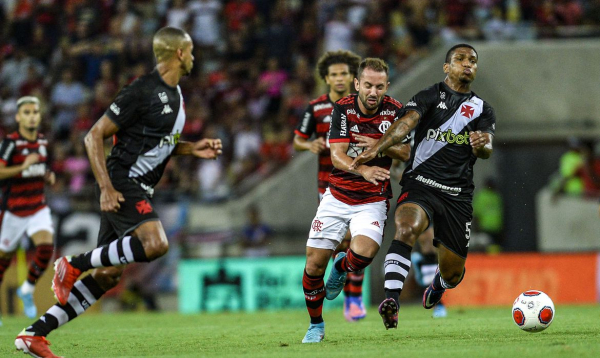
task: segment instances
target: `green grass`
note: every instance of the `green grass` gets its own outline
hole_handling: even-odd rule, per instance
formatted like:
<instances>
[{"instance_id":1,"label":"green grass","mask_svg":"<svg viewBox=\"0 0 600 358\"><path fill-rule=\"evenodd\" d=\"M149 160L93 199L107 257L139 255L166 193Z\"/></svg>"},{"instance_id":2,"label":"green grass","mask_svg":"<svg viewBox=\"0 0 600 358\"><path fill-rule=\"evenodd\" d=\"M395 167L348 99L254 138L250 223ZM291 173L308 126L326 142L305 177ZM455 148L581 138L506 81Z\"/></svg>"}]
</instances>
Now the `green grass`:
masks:
<instances>
[{"instance_id":1,"label":"green grass","mask_svg":"<svg viewBox=\"0 0 600 358\"><path fill-rule=\"evenodd\" d=\"M347 357L432 357L545 357L600 357L600 306L558 306L556 317L551 327L542 333L533 334L521 331L512 321L509 308L486 308L450 309L446 319L431 319L430 312L417 306L405 305L401 308L399 329L386 331L373 306L366 319L358 323L347 323L339 310L325 311L326 337L321 344L300 344L308 326L307 313L302 311L189 315L134 313L85 315L54 332L48 337L56 354L71 358L100 357ZM15 335L32 321L22 317L3 317L4 326L0 328L0 357L22 357L21 353L16 351L13 344Z\"/></svg>"}]
</instances>

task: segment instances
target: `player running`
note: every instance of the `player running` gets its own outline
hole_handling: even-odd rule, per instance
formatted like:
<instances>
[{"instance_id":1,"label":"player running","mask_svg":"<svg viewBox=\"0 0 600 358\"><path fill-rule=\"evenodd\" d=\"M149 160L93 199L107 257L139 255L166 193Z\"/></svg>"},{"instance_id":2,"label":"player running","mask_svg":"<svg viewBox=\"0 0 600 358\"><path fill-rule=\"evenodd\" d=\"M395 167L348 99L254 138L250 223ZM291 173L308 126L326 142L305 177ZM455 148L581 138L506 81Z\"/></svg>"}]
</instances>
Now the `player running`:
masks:
<instances>
[{"instance_id":1,"label":"player running","mask_svg":"<svg viewBox=\"0 0 600 358\"><path fill-rule=\"evenodd\" d=\"M35 256L29 265L27 278L17 290L17 295L23 302L25 315L30 318L35 318L37 314L33 296L36 282L45 271L54 252L53 239L54 232L50 210L46 204L44 192L45 183L54 185L56 175L47 168L48 152L48 140L38 131L41 122L40 103L38 97L26 96L17 100L16 121L18 125L17 131L6 136L0 145L0 185L2 189L0 212L0 285L4 274L9 266L21 239L25 235L31 239L35 247Z\"/></svg>"},{"instance_id":2,"label":"player running","mask_svg":"<svg viewBox=\"0 0 600 358\"><path fill-rule=\"evenodd\" d=\"M318 174L318 182L319 200L321 200L329 183L329 177L334 167L331 160L328 139L333 104L340 99L349 95L360 61L360 57L349 51L328 51L318 60L317 67L319 74L329 87L329 92L311 101L301 121L295 130L294 147L296 151L310 151L318 156L319 165ZM344 291L345 296L344 305L344 315L347 321L356 321L366 317L366 310L362 298L362 287L364 275L363 271L348 273ZM350 234L349 231L335 250L334 254L348 249L350 240ZM315 139L309 139L314 135Z\"/></svg>"},{"instance_id":3,"label":"player running","mask_svg":"<svg viewBox=\"0 0 600 358\"><path fill-rule=\"evenodd\" d=\"M59 303L53 306L38 320L21 332L15 340L16 348L33 356L56 357L49 349L49 344L45 337L52 331L82 314L106 292L117 284L127 264L152 261L164 255L168 249L167 237L151 200L155 186L160 179L171 155L193 155L199 158L216 159L221 153L221 141L217 139L203 139L194 143L181 141L180 137L185 121L184 101L178 84L182 76L189 75L193 66L193 45L190 36L182 30L171 27L164 27L155 34L153 40L153 49L157 62L156 70L139 78L121 90L114 101L86 136L85 144L97 184L96 189L102 212L98 248L76 256L60 258L56 261L53 288ZM104 140L114 136L116 141L107 160L104 155ZM80 274L94 268L90 275L78 280Z\"/></svg>"},{"instance_id":4,"label":"player running","mask_svg":"<svg viewBox=\"0 0 600 358\"><path fill-rule=\"evenodd\" d=\"M307 259L303 277L303 288L310 321L310 325L302 343L318 343L324 339L325 328L322 312L324 298L335 299L343 289L347 273L362 270L371 263L381 244L391 190L389 170L393 159L407 160L410 149L409 145L402 144L391 146L383 153L364 164L350 170L352 159L364 149L358 145L357 135L379 139L403 111L401 103L385 94L388 88L388 66L382 59L368 58L360 63L354 85L358 93L342 98L334 104L329 139L334 169L329 178L329 185L324 194L312 223L307 244ZM349 250L338 254L325 286L323 279L325 271L332 253L349 229L352 237Z\"/></svg>"},{"instance_id":5,"label":"player running","mask_svg":"<svg viewBox=\"0 0 600 358\"><path fill-rule=\"evenodd\" d=\"M385 259L385 286L386 298L379 307L386 328L396 328L398 321L398 303L405 279L411 266L411 250L417 238L433 223L436 236L439 265L433 281L424 293L423 306L427 309L433 308L441 299L445 290L456 287L464 278L466 257L468 252L472 214L473 166L477 158L488 159L493 151L492 142L495 129L495 115L492 107L469 89L477 74L478 54L470 44L458 44L448 50L443 68L446 79L416 94L406 105L406 112L379 140L376 145L357 156L350 167L355 168L376 158L388 148L401 141L415 128L415 146L402 180L402 189L395 214L396 233Z\"/></svg>"}]
</instances>

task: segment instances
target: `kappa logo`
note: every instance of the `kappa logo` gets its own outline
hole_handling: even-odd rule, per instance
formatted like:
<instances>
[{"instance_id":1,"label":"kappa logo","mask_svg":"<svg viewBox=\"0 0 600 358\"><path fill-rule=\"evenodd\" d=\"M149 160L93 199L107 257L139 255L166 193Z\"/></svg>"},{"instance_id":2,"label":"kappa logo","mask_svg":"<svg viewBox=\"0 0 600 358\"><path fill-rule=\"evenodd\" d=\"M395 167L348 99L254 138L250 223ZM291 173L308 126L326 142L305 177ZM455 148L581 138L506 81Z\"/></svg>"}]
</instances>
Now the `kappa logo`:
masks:
<instances>
[{"instance_id":1,"label":"kappa logo","mask_svg":"<svg viewBox=\"0 0 600 358\"><path fill-rule=\"evenodd\" d=\"M438 108L446 110L448 109L445 103L446 102L440 102L437 107Z\"/></svg>"},{"instance_id":2,"label":"kappa logo","mask_svg":"<svg viewBox=\"0 0 600 358\"><path fill-rule=\"evenodd\" d=\"M136 203L136 208L139 213L143 215L151 213L153 210L152 206L150 204L147 200L142 200Z\"/></svg>"},{"instance_id":3,"label":"kappa logo","mask_svg":"<svg viewBox=\"0 0 600 358\"><path fill-rule=\"evenodd\" d=\"M114 103L113 102L110 106L110 110L118 116L120 113L120 108Z\"/></svg>"},{"instance_id":4,"label":"kappa logo","mask_svg":"<svg viewBox=\"0 0 600 358\"><path fill-rule=\"evenodd\" d=\"M173 113L173 111L169 105L167 104L165 104L165 105L162 112L160 113L164 115L164 114L168 114Z\"/></svg>"},{"instance_id":5,"label":"kappa logo","mask_svg":"<svg viewBox=\"0 0 600 358\"><path fill-rule=\"evenodd\" d=\"M168 94L167 96L166 92L161 92L163 93L159 93L158 96L159 98L163 104L168 102Z\"/></svg>"},{"instance_id":6,"label":"kappa logo","mask_svg":"<svg viewBox=\"0 0 600 358\"><path fill-rule=\"evenodd\" d=\"M359 133L359 129L357 125L353 125L355 126L351 127L350 131L352 132Z\"/></svg>"},{"instance_id":7,"label":"kappa logo","mask_svg":"<svg viewBox=\"0 0 600 358\"><path fill-rule=\"evenodd\" d=\"M410 101L407 103L406 104L407 107L412 106L417 106L416 102L412 101Z\"/></svg>"}]
</instances>

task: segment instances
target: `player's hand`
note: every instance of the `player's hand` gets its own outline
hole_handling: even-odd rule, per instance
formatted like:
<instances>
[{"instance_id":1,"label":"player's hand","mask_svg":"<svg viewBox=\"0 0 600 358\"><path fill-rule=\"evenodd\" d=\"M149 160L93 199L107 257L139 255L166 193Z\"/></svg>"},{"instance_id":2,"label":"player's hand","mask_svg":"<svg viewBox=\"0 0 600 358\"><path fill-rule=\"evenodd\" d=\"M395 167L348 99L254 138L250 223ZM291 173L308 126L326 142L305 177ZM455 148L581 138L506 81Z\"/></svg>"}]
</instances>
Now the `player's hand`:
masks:
<instances>
[{"instance_id":1,"label":"player's hand","mask_svg":"<svg viewBox=\"0 0 600 358\"><path fill-rule=\"evenodd\" d=\"M323 137L319 137L317 138L311 142L310 147L310 151L315 154L319 154L321 152L325 149L326 145L325 139Z\"/></svg>"},{"instance_id":2,"label":"player's hand","mask_svg":"<svg viewBox=\"0 0 600 358\"><path fill-rule=\"evenodd\" d=\"M51 186L55 184L56 180L56 177L54 172L50 171L46 171L45 176L44 174L44 179L47 184L51 185Z\"/></svg>"},{"instance_id":3,"label":"player's hand","mask_svg":"<svg viewBox=\"0 0 600 358\"><path fill-rule=\"evenodd\" d=\"M354 170L354 169L358 168L358 166L371 160L377 156L377 151L373 148L369 148L356 157L350 165L350 169Z\"/></svg>"},{"instance_id":4,"label":"player's hand","mask_svg":"<svg viewBox=\"0 0 600 358\"><path fill-rule=\"evenodd\" d=\"M121 192L118 191L112 187L105 189L101 191L100 197L100 201L101 211L108 212L117 212L121 207L120 203L124 202L125 200Z\"/></svg>"},{"instance_id":5,"label":"player's hand","mask_svg":"<svg viewBox=\"0 0 600 358\"><path fill-rule=\"evenodd\" d=\"M25 159L22 164L24 169L26 169L30 166L39 162L40 156L38 153L32 153L28 155L27 155Z\"/></svg>"},{"instance_id":6,"label":"player's hand","mask_svg":"<svg viewBox=\"0 0 600 358\"><path fill-rule=\"evenodd\" d=\"M370 137L357 134L353 134L354 138L356 139L358 143L357 146L360 147L369 148L373 147L375 143L379 140Z\"/></svg>"},{"instance_id":7,"label":"player's hand","mask_svg":"<svg viewBox=\"0 0 600 358\"><path fill-rule=\"evenodd\" d=\"M204 159L217 159L218 156L222 154L222 143L220 139L209 139L205 138L194 143L193 145L192 154L196 157Z\"/></svg>"},{"instance_id":8,"label":"player's hand","mask_svg":"<svg viewBox=\"0 0 600 358\"><path fill-rule=\"evenodd\" d=\"M469 132L469 138L471 146L476 149L484 147L489 142L487 136L485 135L480 131L473 131Z\"/></svg>"},{"instance_id":9,"label":"player's hand","mask_svg":"<svg viewBox=\"0 0 600 358\"><path fill-rule=\"evenodd\" d=\"M388 180L390 177L390 171L380 167L374 166L365 166L361 169L361 173L364 179L373 184L378 185L382 181Z\"/></svg>"}]
</instances>

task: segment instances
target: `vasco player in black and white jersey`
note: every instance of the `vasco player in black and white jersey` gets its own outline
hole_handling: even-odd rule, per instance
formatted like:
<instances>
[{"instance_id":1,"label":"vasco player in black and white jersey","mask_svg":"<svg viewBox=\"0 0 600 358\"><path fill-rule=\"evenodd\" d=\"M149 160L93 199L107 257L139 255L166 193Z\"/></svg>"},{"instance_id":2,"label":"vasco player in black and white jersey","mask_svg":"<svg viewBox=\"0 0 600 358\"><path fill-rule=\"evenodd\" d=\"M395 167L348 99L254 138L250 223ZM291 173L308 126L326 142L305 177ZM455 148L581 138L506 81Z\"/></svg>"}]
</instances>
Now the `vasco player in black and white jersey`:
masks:
<instances>
[{"instance_id":1,"label":"vasco player in black and white jersey","mask_svg":"<svg viewBox=\"0 0 600 358\"><path fill-rule=\"evenodd\" d=\"M139 78L120 91L113 103L85 137L85 144L97 184L97 191L102 212L98 248L76 256L59 258L56 262L53 288L59 302L48 310L40 319L22 331L15 341L17 348L34 356L55 357L49 349L46 337L50 332L80 315L106 292L117 284L126 265L135 262L148 262L163 256L168 250L167 237L151 201L154 187L158 182L171 155L193 155L199 158L216 159L221 153L221 141L217 139L204 139L194 143L180 141L180 137L185 121L184 101L178 84L182 76L189 75L193 65L193 46L190 36L182 30L170 26L158 30L153 39L153 49L157 62L156 70ZM108 159L104 159L104 140L114 135L116 142ZM78 281L79 274L94 268L91 274Z\"/></svg>"},{"instance_id":2,"label":"vasco player in black and white jersey","mask_svg":"<svg viewBox=\"0 0 600 358\"><path fill-rule=\"evenodd\" d=\"M423 306L428 309L432 308L440 301L445 290L456 287L464 278L466 257L468 252L472 216L473 166L478 158L487 159L493 153L492 141L495 130L495 115L491 106L470 90L478 69L478 54L470 44L458 44L448 50L443 68L446 77L443 81L421 91L406 104L406 114L396 121L375 145L362 153L353 162L353 168L370 160L401 140L415 128L415 141L410 160L401 182L403 187L395 214L396 233L385 260L385 284L386 300L381 303L380 310L386 328L396 328L399 296L411 265L411 251L416 239L433 223L438 249L439 268L432 282L423 295Z\"/></svg>"},{"instance_id":3,"label":"vasco player in black and white jersey","mask_svg":"<svg viewBox=\"0 0 600 358\"><path fill-rule=\"evenodd\" d=\"M367 58L360 63L354 83L358 94L345 97L337 101L334 106L329 137L332 161L335 168L329 178L329 185L324 194L311 225L306 252L307 258L303 278L303 288L310 320L310 324L302 343L319 343L324 339L325 327L322 312L324 298L335 299L341 291L346 280L347 273L365 269L372 261L381 245L391 191L389 170L393 159L407 160L410 149L410 144L400 144L389 147L380 155L354 169L350 168L353 158L362 151L360 137L379 139L403 112L402 104L385 94L388 88L388 66L382 59ZM332 253L345 235L349 228L352 238L348 251L337 254L326 285L324 283L324 274Z\"/></svg>"}]
</instances>

